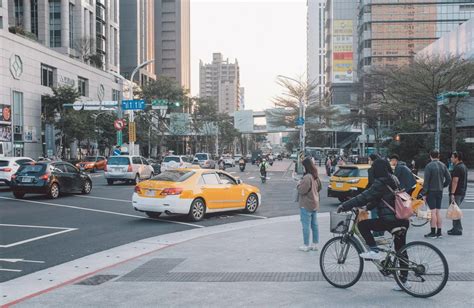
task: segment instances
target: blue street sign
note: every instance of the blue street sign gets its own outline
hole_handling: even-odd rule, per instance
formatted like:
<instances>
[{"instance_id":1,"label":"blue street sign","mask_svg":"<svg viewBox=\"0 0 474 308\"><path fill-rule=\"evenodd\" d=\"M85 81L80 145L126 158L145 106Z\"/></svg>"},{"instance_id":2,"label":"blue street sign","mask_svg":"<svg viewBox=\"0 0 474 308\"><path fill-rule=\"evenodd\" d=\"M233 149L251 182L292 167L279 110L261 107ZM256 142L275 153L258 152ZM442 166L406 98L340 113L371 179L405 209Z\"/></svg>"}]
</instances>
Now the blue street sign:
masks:
<instances>
[{"instance_id":1,"label":"blue street sign","mask_svg":"<svg viewBox=\"0 0 474 308\"><path fill-rule=\"evenodd\" d=\"M120 149L114 149L113 154L113 156L117 156L122 154L121 153Z\"/></svg>"},{"instance_id":2,"label":"blue street sign","mask_svg":"<svg viewBox=\"0 0 474 308\"><path fill-rule=\"evenodd\" d=\"M298 126L300 126L304 124L304 119L303 117L299 117L295 120L295 124Z\"/></svg>"},{"instance_id":3,"label":"blue street sign","mask_svg":"<svg viewBox=\"0 0 474 308\"><path fill-rule=\"evenodd\" d=\"M123 100L122 103L122 109L125 110L144 110L145 108L145 101L143 100Z\"/></svg>"}]
</instances>

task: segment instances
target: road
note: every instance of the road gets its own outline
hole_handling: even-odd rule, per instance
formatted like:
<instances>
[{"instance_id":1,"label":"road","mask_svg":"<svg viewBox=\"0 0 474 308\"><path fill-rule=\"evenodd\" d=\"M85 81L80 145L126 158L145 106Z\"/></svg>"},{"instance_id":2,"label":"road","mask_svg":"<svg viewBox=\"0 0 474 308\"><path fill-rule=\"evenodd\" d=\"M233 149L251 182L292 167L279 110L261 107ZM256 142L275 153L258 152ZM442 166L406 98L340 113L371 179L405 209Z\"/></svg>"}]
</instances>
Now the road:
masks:
<instances>
[{"instance_id":1,"label":"road","mask_svg":"<svg viewBox=\"0 0 474 308\"><path fill-rule=\"evenodd\" d=\"M255 215L249 215L238 212L230 212L207 215L205 219L196 223L192 223L182 216L164 216L157 220L147 218L144 214L134 211L130 204L134 186L123 184L108 186L102 173L92 174L93 189L90 195L67 195L55 200L51 200L43 196L29 195L23 200L15 200L7 188L0 189L0 252L0 282L6 281L98 252L143 239L169 233L242 221L299 214L298 205L293 201L294 195L295 183L291 176L290 161L276 163L268 174L268 182L261 185L257 167L248 165L244 173L234 168L226 170L235 176L240 176L244 182L260 187L262 195L263 203ZM325 192L327 188L327 177L323 176L324 187L321 196L321 205L320 212L332 211L339 203L336 199L327 197ZM474 193L469 192L464 208L474 208ZM470 192L474 187L470 187Z\"/></svg>"}]
</instances>

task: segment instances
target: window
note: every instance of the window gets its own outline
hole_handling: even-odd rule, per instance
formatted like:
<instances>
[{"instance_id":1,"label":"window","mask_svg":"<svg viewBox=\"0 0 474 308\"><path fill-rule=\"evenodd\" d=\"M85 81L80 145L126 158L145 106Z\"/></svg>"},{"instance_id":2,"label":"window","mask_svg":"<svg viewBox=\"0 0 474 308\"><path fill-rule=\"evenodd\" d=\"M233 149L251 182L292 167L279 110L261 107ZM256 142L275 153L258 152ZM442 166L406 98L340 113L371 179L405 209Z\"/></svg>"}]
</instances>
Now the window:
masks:
<instances>
[{"instance_id":1,"label":"window","mask_svg":"<svg viewBox=\"0 0 474 308\"><path fill-rule=\"evenodd\" d=\"M70 173L77 173L80 171L77 168L71 165L65 164L67 165L64 165L66 169L67 172Z\"/></svg>"},{"instance_id":2,"label":"window","mask_svg":"<svg viewBox=\"0 0 474 308\"><path fill-rule=\"evenodd\" d=\"M225 174L221 173L218 173L221 183L222 184L237 184L235 180L229 176Z\"/></svg>"},{"instance_id":3,"label":"window","mask_svg":"<svg viewBox=\"0 0 474 308\"><path fill-rule=\"evenodd\" d=\"M19 165L30 163L33 162L32 160L28 159L21 159L14 162Z\"/></svg>"},{"instance_id":4,"label":"window","mask_svg":"<svg viewBox=\"0 0 474 308\"><path fill-rule=\"evenodd\" d=\"M49 87L53 87L54 85L53 79L55 68L42 64L41 67L41 85Z\"/></svg>"},{"instance_id":5,"label":"window","mask_svg":"<svg viewBox=\"0 0 474 308\"><path fill-rule=\"evenodd\" d=\"M15 0L14 3L14 10L15 22L15 26L22 27L24 26L23 21L24 23L24 13L23 0Z\"/></svg>"},{"instance_id":6,"label":"window","mask_svg":"<svg viewBox=\"0 0 474 308\"><path fill-rule=\"evenodd\" d=\"M142 164L145 165L149 165L148 161L143 157L140 157L142 161Z\"/></svg>"},{"instance_id":7,"label":"window","mask_svg":"<svg viewBox=\"0 0 474 308\"><path fill-rule=\"evenodd\" d=\"M121 93L119 90L113 89L112 90L112 100L115 101L119 101Z\"/></svg>"},{"instance_id":8,"label":"window","mask_svg":"<svg viewBox=\"0 0 474 308\"><path fill-rule=\"evenodd\" d=\"M69 4L69 46L71 49L74 48L74 5L70 3Z\"/></svg>"},{"instance_id":9,"label":"window","mask_svg":"<svg viewBox=\"0 0 474 308\"><path fill-rule=\"evenodd\" d=\"M60 0L49 0L49 19L50 43L50 47L61 47L61 4Z\"/></svg>"},{"instance_id":10,"label":"window","mask_svg":"<svg viewBox=\"0 0 474 308\"><path fill-rule=\"evenodd\" d=\"M216 185L220 184L219 179L215 173L206 173L208 174L203 174L202 176L205 184L212 185Z\"/></svg>"},{"instance_id":11,"label":"window","mask_svg":"<svg viewBox=\"0 0 474 308\"><path fill-rule=\"evenodd\" d=\"M78 91L81 96L87 96L88 92L88 80L84 78L80 77L78 77Z\"/></svg>"},{"instance_id":12,"label":"window","mask_svg":"<svg viewBox=\"0 0 474 308\"><path fill-rule=\"evenodd\" d=\"M132 159L132 163L135 164L141 165L142 163L140 157L133 157Z\"/></svg>"},{"instance_id":13,"label":"window","mask_svg":"<svg viewBox=\"0 0 474 308\"><path fill-rule=\"evenodd\" d=\"M51 165L51 168L52 172L63 173L63 172L67 172L67 170L64 164L60 163L59 164Z\"/></svg>"},{"instance_id":14,"label":"window","mask_svg":"<svg viewBox=\"0 0 474 308\"><path fill-rule=\"evenodd\" d=\"M23 93L21 92L13 91L13 108L12 115L13 113L12 121L13 119L13 124L15 127L15 133L22 133L21 128L23 125ZM20 127L19 131L18 129L17 131L16 127Z\"/></svg>"},{"instance_id":15,"label":"window","mask_svg":"<svg viewBox=\"0 0 474 308\"><path fill-rule=\"evenodd\" d=\"M31 0L31 32L36 35L37 38L38 36L38 0Z\"/></svg>"},{"instance_id":16,"label":"window","mask_svg":"<svg viewBox=\"0 0 474 308\"><path fill-rule=\"evenodd\" d=\"M186 180L196 173L193 171L172 170L168 170L154 177L152 180L161 181L178 182L182 182Z\"/></svg>"}]
</instances>

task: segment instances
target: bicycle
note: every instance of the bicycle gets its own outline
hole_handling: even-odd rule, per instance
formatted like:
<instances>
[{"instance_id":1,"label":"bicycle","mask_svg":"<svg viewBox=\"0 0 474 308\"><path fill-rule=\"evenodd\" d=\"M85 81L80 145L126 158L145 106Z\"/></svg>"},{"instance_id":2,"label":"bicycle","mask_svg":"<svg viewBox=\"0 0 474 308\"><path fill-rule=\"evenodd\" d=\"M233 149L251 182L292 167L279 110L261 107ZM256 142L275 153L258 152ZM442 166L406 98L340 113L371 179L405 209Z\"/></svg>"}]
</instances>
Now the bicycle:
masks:
<instances>
[{"instance_id":1,"label":"bicycle","mask_svg":"<svg viewBox=\"0 0 474 308\"><path fill-rule=\"evenodd\" d=\"M371 260L383 276L393 276L399 287L407 293L415 297L427 298L436 295L445 287L449 274L448 265L446 259L439 249L429 243L418 241L407 243L396 253L392 247L394 238L402 235L407 231L405 227L398 227L391 230L392 238L377 239L380 252L387 254L383 260ZM325 279L332 285L339 288L348 288L354 285L362 276L365 261L358 255L368 250L355 222L359 214L358 210L354 209L347 213L330 213L330 228L332 233L339 234L328 241L321 250L320 259L320 268ZM409 282L411 287L406 286L404 282Z\"/></svg>"},{"instance_id":2,"label":"bicycle","mask_svg":"<svg viewBox=\"0 0 474 308\"><path fill-rule=\"evenodd\" d=\"M417 198L419 199L414 199L412 205L413 210L413 214L410 218L410 224L415 227L420 227L426 225L427 223L431 221L431 212L428 208L424 210L421 208L426 207L424 200Z\"/></svg>"}]
</instances>

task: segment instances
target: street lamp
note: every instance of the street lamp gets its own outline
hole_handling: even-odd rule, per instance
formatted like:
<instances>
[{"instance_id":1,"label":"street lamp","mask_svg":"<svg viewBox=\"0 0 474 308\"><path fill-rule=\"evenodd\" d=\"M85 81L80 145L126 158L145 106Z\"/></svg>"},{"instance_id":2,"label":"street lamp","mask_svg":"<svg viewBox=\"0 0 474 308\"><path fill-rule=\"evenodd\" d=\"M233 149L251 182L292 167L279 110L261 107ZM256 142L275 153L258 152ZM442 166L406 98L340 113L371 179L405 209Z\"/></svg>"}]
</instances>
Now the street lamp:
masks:
<instances>
[{"instance_id":1,"label":"street lamp","mask_svg":"<svg viewBox=\"0 0 474 308\"><path fill-rule=\"evenodd\" d=\"M123 115L122 106L122 100L124 84L125 81L129 82L126 78L119 74L113 71L109 71L109 73L116 77L116 78L121 79L121 89L120 94L118 98L117 115L118 119L122 119ZM118 130L116 134L117 138L117 145L121 147L123 138L122 131ZM131 84L130 87L133 87L133 84Z\"/></svg>"},{"instance_id":2,"label":"street lamp","mask_svg":"<svg viewBox=\"0 0 474 308\"><path fill-rule=\"evenodd\" d=\"M151 59L144 62L140 64L133 70L129 81L130 81L129 97L132 101L133 99L133 80L135 75L140 69L153 62L154 62L154 59ZM131 110L129 112L130 117L129 118L131 127L134 123L134 112L135 111ZM130 145L129 153L134 156L134 151L135 143L134 141L130 141Z\"/></svg>"}]
</instances>

